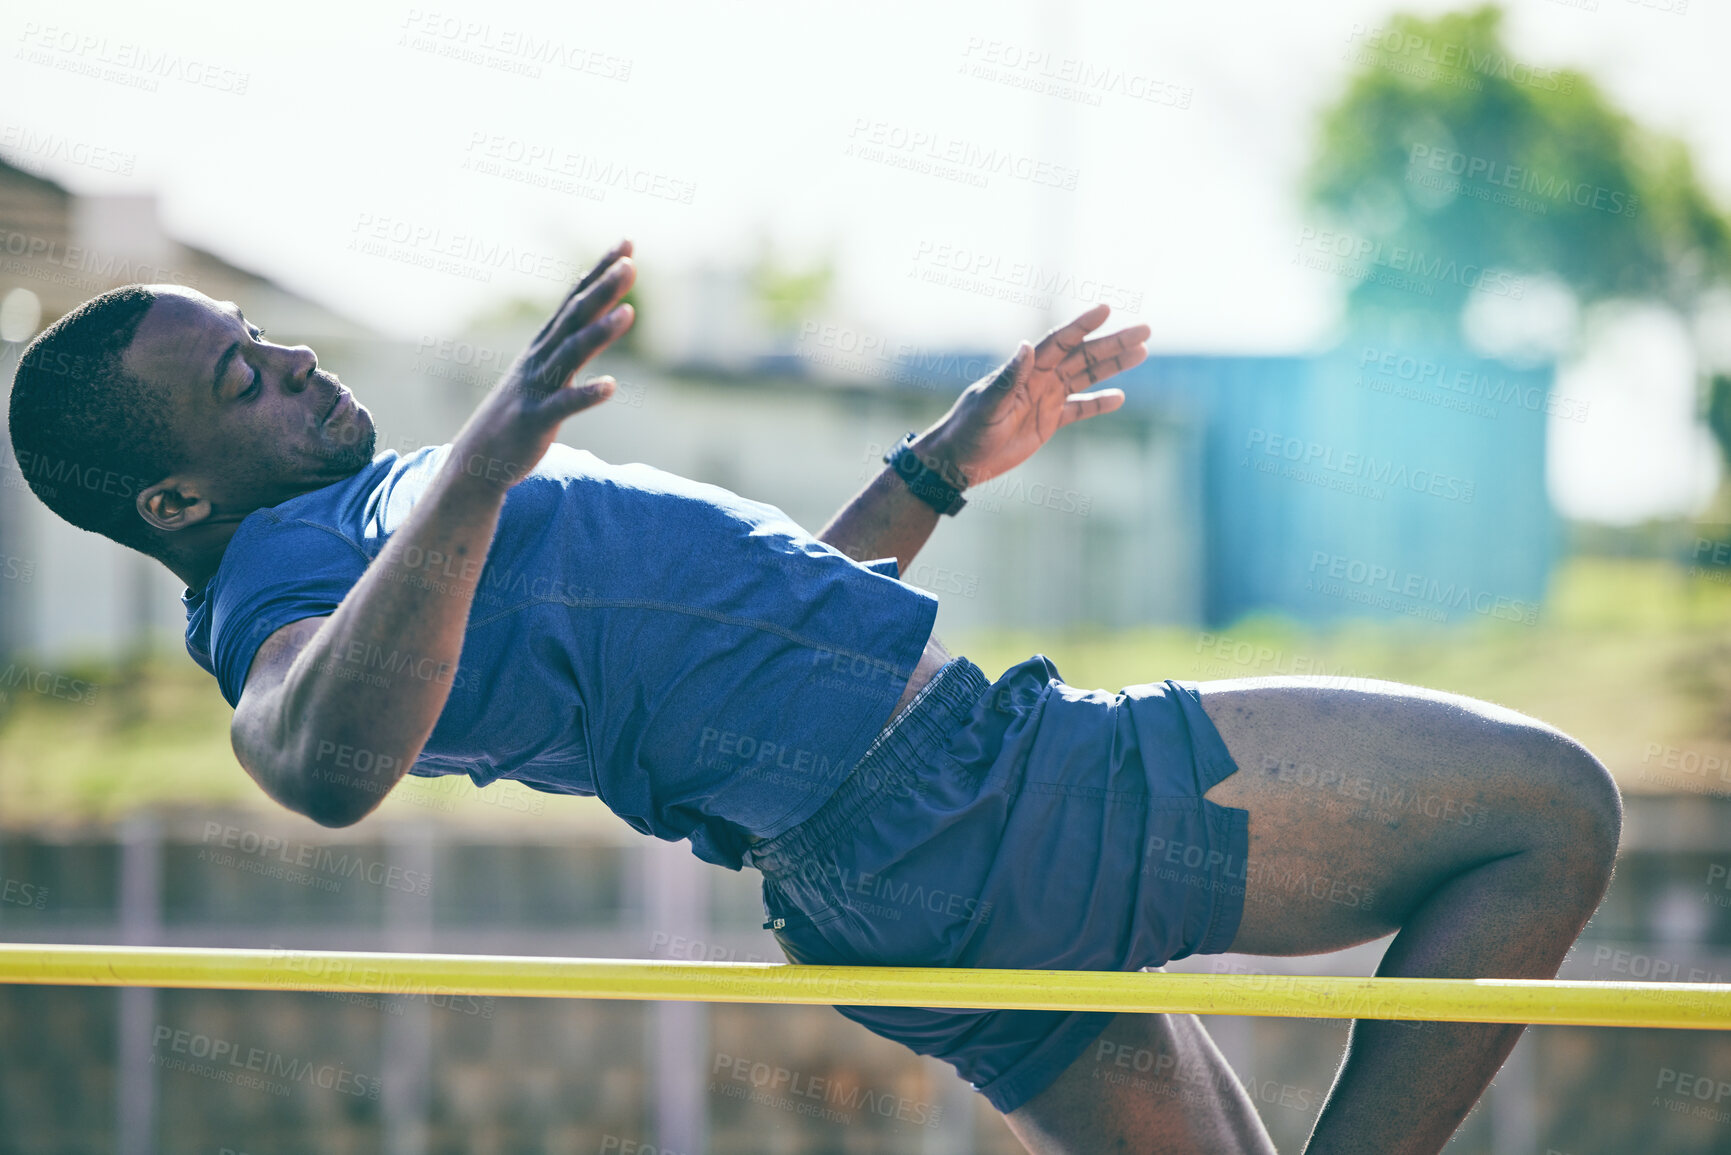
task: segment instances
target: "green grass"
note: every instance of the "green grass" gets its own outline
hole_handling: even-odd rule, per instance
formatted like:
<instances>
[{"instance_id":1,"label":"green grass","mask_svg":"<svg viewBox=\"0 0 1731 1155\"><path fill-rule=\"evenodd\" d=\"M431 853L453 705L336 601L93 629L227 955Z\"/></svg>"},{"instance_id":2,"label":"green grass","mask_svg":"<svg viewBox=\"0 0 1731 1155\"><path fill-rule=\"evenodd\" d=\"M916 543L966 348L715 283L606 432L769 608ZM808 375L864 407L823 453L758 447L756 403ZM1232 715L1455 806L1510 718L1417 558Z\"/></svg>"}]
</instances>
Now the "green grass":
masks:
<instances>
[{"instance_id":1,"label":"green grass","mask_svg":"<svg viewBox=\"0 0 1731 1155\"><path fill-rule=\"evenodd\" d=\"M228 709L211 678L185 658L165 657L127 675L117 668L85 667L77 675L99 687L89 702L71 702L16 689L10 691L0 716L0 815L9 826L21 821L109 819L142 810L194 801L207 804L248 804L258 791L238 765L228 745Z\"/></svg>"},{"instance_id":2,"label":"green grass","mask_svg":"<svg viewBox=\"0 0 1731 1155\"><path fill-rule=\"evenodd\" d=\"M280 819L289 815L254 784L232 754L227 733L232 714L210 676L182 653L160 655L134 670L89 665L69 673L99 687L90 703L72 702L16 689L0 700L0 827L72 826L88 822L108 822L143 812L171 812L192 805L250 812ZM549 813L605 830L616 824L594 800L539 794L510 782L490 787L484 800L466 777L405 783L388 797L380 813L407 818L508 826Z\"/></svg>"},{"instance_id":3,"label":"green grass","mask_svg":"<svg viewBox=\"0 0 1731 1155\"><path fill-rule=\"evenodd\" d=\"M1317 631L1276 619L1256 619L1206 633L1181 628L1033 633L1005 631L946 637L953 651L967 654L992 675L1038 651L1047 654L1072 684L1110 688L1170 678L1199 680L1290 673L1375 677L1463 693L1514 708L1560 727L1587 743L1631 791L1670 789L1731 793L1731 784L1703 774L1662 776L1651 748L1669 746L1731 759L1731 583L1689 576L1663 562L1576 560L1561 569L1536 626L1483 619L1468 626L1440 627L1415 623L1357 622ZM130 675L119 669L89 668L77 674L101 686L93 704L72 703L14 688L0 704L0 822L10 825L113 819L139 811L197 804L275 810L234 761L226 736L230 714L211 679L181 655L164 655ZM588 817L592 808L549 797L562 813ZM502 807L460 807L504 820L519 812ZM433 805L402 812L432 818L452 808Z\"/></svg>"},{"instance_id":4,"label":"green grass","mask_svg":"<svg viewBox=\"0 0 1731 1155\"><path fill-rule=\"evenodd\" d=\"M1171 628L1051 636L1004 632L947 639L993 674L1036 651L1048 654L1071 684L1109 688L1167 678L1205 680L1296 673L1377 678L1457 692L1500 704L1552 723L1580 739L1609 766L1628 790L1714 789L1702 776L1665 775L1650 748L1670 746L1731 759L1731 584L1688 576L1661 561L1576 560L1559 571L1536 626L1487 619L1452 627L1410 622L1362 621L1315 631L1281 619L1250 619L1211 633ZM1731 783L1718 782L1718 792L1731 793Z\"/></svg>"}]
</instances>

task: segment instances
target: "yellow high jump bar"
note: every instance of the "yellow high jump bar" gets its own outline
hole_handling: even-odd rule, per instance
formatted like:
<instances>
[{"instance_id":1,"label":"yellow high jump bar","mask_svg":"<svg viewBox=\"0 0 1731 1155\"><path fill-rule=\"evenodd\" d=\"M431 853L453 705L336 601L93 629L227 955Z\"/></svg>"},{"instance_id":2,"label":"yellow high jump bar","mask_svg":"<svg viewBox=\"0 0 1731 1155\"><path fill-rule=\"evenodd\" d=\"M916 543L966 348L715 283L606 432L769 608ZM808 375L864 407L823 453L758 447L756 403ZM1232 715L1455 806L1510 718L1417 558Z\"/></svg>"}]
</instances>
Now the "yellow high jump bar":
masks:
<instances>
[{"instance_id":1,"label":"yellow high jump bar","mask_svg":"<svg viewBox=\"0 0 1731 1155\"><path fill-rule=\"evenodd\" d=\"M0 944L0 983L12 984L356 992L387 996L545 997L749 1003L779 1003L1415 1020L1697 1029L1731 1029L1731 984L1641 983L1493 979L1369 978L1263 975L827 966L498 956L66 945Z\"/></svg>"}]
</instances>

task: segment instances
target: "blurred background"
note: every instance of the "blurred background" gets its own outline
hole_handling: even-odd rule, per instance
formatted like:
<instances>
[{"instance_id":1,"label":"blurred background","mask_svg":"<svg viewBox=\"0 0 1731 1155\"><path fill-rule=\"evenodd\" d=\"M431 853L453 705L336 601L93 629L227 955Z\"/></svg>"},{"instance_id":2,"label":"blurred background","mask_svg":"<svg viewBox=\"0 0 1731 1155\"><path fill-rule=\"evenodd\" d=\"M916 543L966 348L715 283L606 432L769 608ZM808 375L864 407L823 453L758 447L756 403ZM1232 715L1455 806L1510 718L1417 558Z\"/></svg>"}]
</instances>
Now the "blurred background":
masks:
<instances>
[{"instance_id":1,"label":"blurred background","mask_svg":"<svg viewBox=\"0 0 1731 1155\"><path fill-rule=\"evenodd\" d=\"M1028 465L974 492L905 577L941 597L939 635L993 675L1037 650L1084 686L1277 674L1384 677L1495 700L1569 730L1615 772L1629 805L1617 876L1563 977L1725 983L1731 963L1731 126L1720 66L1731 14L1690 0L1526 0L1500 8L1326 0L1310 5L664 4L585 11L518 3L432 8L309 3L269 18L222 6L24 2L0 16L0 380L33 335L79 302L118 283L176 282L237 303L279 343L308 343L376 415L381 452L447 441L574 277L620 235L637 243L639 326L599 364L622 388L562 435L608 460L646 462L776 504L814 532L878 467L880 454L1015 347L1097 302L1154 333L1121 413L1065 430ZM501 785L412 780L358 827L331 833L274 808L233 761L217 687L184 654L179 584L156 563L58 522L30 494L8 449L0 484L0 939L779 961L753 883L631 834L597 804ZM1003 1123L953 1074L818 1008L467 999L425 990L346 995L0 987L0 1153L1015 1152ZM1731 1043L1718 1033L1533 1028L1449 1149L1503 1155L1731 1151ZM1208 1022L1283 1151L1300 1149L1346 1038L1343 1022L1221 1019ZM1172 969L1371 974L1383 945L1308 959L1189 958Z\"/></svg>"}]
</instances>

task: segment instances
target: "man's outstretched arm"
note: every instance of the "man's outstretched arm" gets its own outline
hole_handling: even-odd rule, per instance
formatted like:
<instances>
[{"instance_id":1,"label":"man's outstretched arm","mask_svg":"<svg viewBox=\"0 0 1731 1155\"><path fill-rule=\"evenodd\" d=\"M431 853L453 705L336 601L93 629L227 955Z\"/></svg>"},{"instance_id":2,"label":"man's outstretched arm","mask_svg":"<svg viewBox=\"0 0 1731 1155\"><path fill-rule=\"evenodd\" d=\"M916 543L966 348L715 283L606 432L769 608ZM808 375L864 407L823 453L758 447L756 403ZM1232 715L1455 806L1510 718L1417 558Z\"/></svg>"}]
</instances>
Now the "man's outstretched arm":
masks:
<instances>
[{"instance_id":1,"label":"man's outstretched arm","mask_svg":"<svg viewBox=\"0 0 1731 1155\"><path fill-rule=\"evenodd\" d=\"M232 745L243 766L275 800L327 826L351 825L376 807L419 756L449 696L474 595L508 489L541 461L564 418L607 399L615 385L608 377L577 386L570 382L588 360L631 326L631 306L618 304L635 278L628 242L620 244L578 285L455 437L449 455L404 523L329 617L292 623L270 636L255 656L231 727ZM393 653L399 673L366 681L341 677L353 654ZM426 582L409 560L436 556L446 559L438 583ZM349 751L340 773L329 751Z\"/></svg>"},{"instance_id":2,"label":"man's outstretched arm","mask_svg":"<svg viewBox=\"0 0 1731 1155\"><path fill-rule=\"evenodd\" d=\"M1142 362L1150 329L1141 324L1101 338L1086 338L1110 313L1102 303L1048 334L1035 347L1023 342L1009 362L996 373L968 387L944 417L914 440L914 451L956 489L981 484L1021 464L1065 424L1120 408L1125 395L1117 388L1080 392ZM912 492L894 471L887 466L822 529L818 538L859 561L894 556L903 575L936 526L939 513Z\"/></svg>"}]
</instances>

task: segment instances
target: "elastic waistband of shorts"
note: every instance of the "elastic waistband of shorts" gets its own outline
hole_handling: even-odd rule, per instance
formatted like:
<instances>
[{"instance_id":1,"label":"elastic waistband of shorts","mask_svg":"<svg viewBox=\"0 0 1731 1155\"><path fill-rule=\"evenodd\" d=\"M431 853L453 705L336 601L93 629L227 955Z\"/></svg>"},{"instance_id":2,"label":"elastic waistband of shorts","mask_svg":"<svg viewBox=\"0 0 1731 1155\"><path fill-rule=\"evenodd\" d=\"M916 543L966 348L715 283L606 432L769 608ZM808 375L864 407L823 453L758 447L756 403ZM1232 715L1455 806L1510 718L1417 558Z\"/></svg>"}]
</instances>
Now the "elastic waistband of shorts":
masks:
<instances>
[{"instance_id":1,"label":"elastic waistband of shorts","mask_svg":"<svg viewBox=\"0 0 1731 1155\"><path fill-rule=\"evenodd\" d=\"M954 729L967 718L991 684L981 670L965 657L955 657L939 669L902 713L878 738L822 807L806 821L776 837L746 849L743 862L756 868L767 878L784 877L833 846L838 839L857 825L861 817L884 801L917 792L920 780L928 773L933 745L941 748Z\"/></svg>"}]
</instances>

